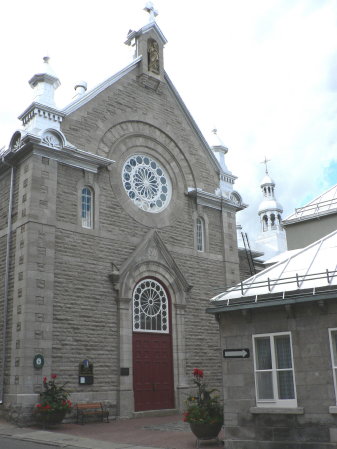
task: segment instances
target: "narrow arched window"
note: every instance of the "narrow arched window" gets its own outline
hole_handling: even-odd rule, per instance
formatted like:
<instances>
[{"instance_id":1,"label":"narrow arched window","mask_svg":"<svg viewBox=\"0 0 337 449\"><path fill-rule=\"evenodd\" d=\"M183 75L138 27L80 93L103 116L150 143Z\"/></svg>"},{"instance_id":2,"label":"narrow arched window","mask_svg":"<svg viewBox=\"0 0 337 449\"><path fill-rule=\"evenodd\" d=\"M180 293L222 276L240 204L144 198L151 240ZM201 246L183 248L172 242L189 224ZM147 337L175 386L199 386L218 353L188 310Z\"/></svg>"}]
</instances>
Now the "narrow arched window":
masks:
<instances>
[{"instance_id":1,"label":"narrow arched window","mask_svg":"<svg viewBox=\"0 0 337 449\"><path fill-rule=\"evenodd\" d=\"M81 207L82 227L87 228L93 228L93 192L89 187L85 187L82 189L81 202L82 203Z\"/></svg>"},{"instance_id":2,"label":"narrow arched window","mask_svg":"<svg viewBox=\"0 0 337 449\"><path fill-rule=\"evenodd\" d=\"M197 250L201 252L205 251L205 235L204 222L202 218L197 218L196 223L196 238Z\"/></svg>"},{"instance_id":3,"label":"narrow arched window","mask_svg":"<svg viewBox=\"0 0 337 449\"><path fill-rule=\"evenodd\" d=\"M279 228L282 229L283 229L282 220L281 216L282 215L278 214L278 218Z\"/></svg>"},{"instance_id":4,"label":"narrow arched window","mask_svg":"<svg viewBox=\"0 0 337 449\"><path fill-rule=\"evenodd\" d=\"M274 213L273 215L272 213L270 217L271 223L271 229L276 229L275 219L276 220Z\"/></svg>"},{"instance_id":5,"label":"narrow arched window","mask_svg":"<svg viewBox=\"0 0 337 449\"><path fill-rule=\"evenodd\" d=\"M268 229L268 219L267 215L264 215L263 218L263 231L267 231Z\"/></svg>"}]
</instances>

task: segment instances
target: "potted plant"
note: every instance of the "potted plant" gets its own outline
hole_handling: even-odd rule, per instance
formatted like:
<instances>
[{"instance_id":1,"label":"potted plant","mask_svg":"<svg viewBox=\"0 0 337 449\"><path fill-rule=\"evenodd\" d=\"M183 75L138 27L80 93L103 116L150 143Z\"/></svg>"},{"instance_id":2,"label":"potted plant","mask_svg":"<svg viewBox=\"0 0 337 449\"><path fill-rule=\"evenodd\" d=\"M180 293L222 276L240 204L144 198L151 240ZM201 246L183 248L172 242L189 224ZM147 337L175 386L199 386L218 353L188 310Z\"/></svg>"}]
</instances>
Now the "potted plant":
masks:
<instances>
[{"instance_id":1,"label":"potted plant","mask_svg":"<svg viewBox=\"0 0 337 449\"><path fill-rule=\"evenodd\" d=\"M34 411L37 419L44 426L61 423L67 412L71 410L72 404L69 399L69 394L64 387L67 384L59 385L56 382L57 374L52 374L49 382L45 376L43 382L44 391L40 395L41 400L35 407Z\"/></svg>"},{"instance_id":2,"label":"potted plant","mask_svg":"<svg viewBox=\"0 0 337 449\"><path fill-rule=\"evenodd\" d=\"M209 390L206 388L206 384L203 380L204 375L202 370L196 368L193 372L193 379L194 383L197 387L197 393L188 397L186 401L186 410L183 416L183 420L189 423L192 431L197 438L201 440L206 439L204 440L217 438L223 424L223 409L219 401L218 396L215 395L216 389Z\"/></svg>"}]
</instances>

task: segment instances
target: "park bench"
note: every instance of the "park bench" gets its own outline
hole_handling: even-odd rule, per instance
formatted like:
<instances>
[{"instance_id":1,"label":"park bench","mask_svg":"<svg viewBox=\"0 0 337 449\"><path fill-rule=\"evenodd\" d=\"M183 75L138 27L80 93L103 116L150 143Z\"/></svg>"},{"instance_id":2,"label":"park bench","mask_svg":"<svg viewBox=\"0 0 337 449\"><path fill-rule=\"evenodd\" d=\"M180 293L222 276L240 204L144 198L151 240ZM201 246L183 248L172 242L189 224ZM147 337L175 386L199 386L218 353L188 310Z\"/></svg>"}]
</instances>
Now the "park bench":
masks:
<instances>
[{"instance_id":1,"label":"park bench","mask_svg":"<svg viewBox=\"0 0 337 449\"><path fill-rule=\"evenodd\" d=\"M81 403L76 405L77 413L77 422L78 424L81 419L81 423L84 424L84 417L95 416L95 415L101 417L103 423L105 417L106 418L106 422L109 422L109 411L104 408L102 403L100 402L96 402L94 403Z\"/></svg>"}]
</instances>

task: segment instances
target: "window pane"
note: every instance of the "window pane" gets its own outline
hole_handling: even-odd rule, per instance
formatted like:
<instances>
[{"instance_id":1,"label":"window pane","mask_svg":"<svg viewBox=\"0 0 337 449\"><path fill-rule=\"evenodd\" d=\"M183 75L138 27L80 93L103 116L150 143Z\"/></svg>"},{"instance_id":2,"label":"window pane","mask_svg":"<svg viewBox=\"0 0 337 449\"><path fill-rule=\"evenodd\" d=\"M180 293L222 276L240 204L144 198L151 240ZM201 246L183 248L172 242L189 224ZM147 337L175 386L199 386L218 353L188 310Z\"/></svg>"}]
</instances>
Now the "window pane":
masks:
<instances>
[{"instance_id":1,"label":"window pane","mask_svg":"<svg viewBox=\"0 0 337 449\"><path fill-rule=\"evenodd\" d=\"M270 343L270 339L269 337L265 337L263 338L257 338L255 339L256 351L256 365L257 370L261 370L270 369L272 368L271 354Z\"/></svg>"},{"instance_id":2,"label":"window pane","mask_svg":"<svg viewBox=\"0 0 337 449\"><path fill-rule=\"evenodd\" d=\"M91 228L92 226L92 193L90 189L86 187L82 189L82 226L87 228Z\"/></svg>"},{"instance_id":3,"label":"window pane","mask_svg":"<svg viewBox=\"0 0 337 449\"><path fill-rule=\"evenodd\" d=\"M259 400L266 399L274 399L272 380L272 372L258 372L257 375L258 397Z\"/></svg>"},{"instance_id":4,"label":"window pane","mask_svg":"<svg viewBox=\"0 0 337 449\"><path fill-rule=\"evenodd\" d=\"M293 399L295 398L294 387L293 379L293 375L292 371L279 371L278 374L278 389L279 399Z\"/></svg>"},{"instance_id":5,"label":"window pane","mask_svg":"<svg viewBox=\"0 0 337 449\"><path fill-rule=\"evenodd\" d=\"M334 366L337 366L337 331L333 331L331 334L332 343L333 351Z\"/></svg>"},{"instance_id":6,"label":"window pane","mask_svg":"<svg viewBox=\"0 0 337 449\"><path fill-rule=\"evenodd\" d=\"M289 335L284 335L280 336L276 336L274 340L275 344L276 360L277 369L281 369L292 368L291 352L290 343L290 339Z\"/></svg>"},{"instance_id":7,"label":"window pane","mask_svg":"<svg viewBox=\"0 0 337 449\"><path fill-rule=\"evenodd\" d=\"M197 242L197 250L200 251L204 251L204 228L202 219L198 218L196 222L196 226Z\"/></svg>"}]
</instances>

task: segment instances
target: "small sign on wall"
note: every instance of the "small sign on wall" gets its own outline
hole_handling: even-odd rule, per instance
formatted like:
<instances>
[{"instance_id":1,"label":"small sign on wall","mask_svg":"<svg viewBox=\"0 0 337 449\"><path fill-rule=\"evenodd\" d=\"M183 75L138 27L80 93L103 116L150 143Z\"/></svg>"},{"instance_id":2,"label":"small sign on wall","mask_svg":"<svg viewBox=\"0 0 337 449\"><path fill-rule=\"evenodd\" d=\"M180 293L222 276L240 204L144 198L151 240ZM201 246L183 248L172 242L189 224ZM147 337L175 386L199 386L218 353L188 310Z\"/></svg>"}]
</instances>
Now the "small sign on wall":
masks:
<instances>
[{"instance_id":1,"label":"small sign on wall","mask_svg":"<svg viewBox=\"0 0 337 449\"><path fill-rule=\"evenodd\" d=\"M249 358L250 354L250 352L248 348L241 348L239 349L224 349L223 352L223 357L226 358Z\"/></svg>"},{"instance_id":2,"label":"small sign on wall","mask_svg":"<svg viewBox=\"0 0 337 449\"><path fill-rule=\"evenodd\" d=\"M82 385L92 385L94 382L93 365L94 364L88 361L90 360L84 359L79 365L79 384Z\"/></svg>"}]
</instances>

